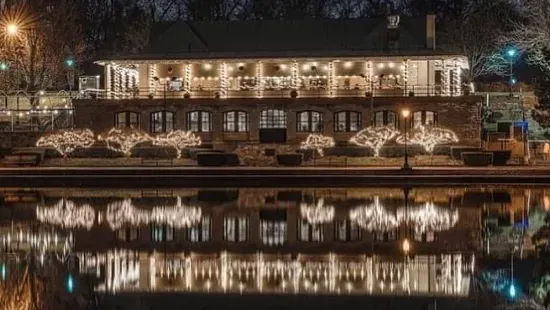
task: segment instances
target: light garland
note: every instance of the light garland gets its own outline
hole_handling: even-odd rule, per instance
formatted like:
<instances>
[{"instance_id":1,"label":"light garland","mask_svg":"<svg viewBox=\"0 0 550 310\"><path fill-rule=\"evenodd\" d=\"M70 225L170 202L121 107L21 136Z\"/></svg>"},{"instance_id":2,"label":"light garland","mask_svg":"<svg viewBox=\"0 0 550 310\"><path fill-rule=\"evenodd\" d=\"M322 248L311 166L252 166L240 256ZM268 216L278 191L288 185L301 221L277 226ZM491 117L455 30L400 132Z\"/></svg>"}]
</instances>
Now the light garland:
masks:
<instances>
[{"instance_id":1,"label":"light garland","mask_svg":"<svg viewBox=\"0 0 550 310\"><path fill-rule=\"evenodd\" d=\"M299 76L298 61L297 63L296 61L292 63L291 74L291 78L292 88L297 90L299 87Z\"/></svg>"},{"instance_id":2,"label":"light garland","mask_svg":"<svg viewBox=\"0 0 550 310\"><path fill-rule=\"evenodd\" d=\"M400 223L399 222L396 214L393 214L387 211L381 204L377 195L372 203L366 206L358 207L354 209L350 210L349 217L351 221L356 222L358 226L369 231L387 231L392 230L398 227Z\"/></svg>"},{"instance_id":3,"label":"light garland","mask_svg":"<svg viewBox=\"0 0 550 310\"><path fill-rule=\"evenodd\" d=\"M256 81L257 85L256 86L257 92L257 96L258 98L262 98L263 96L264 80L263 82L263 64L261 61L256 64Z\"/></svg>"},{"instance_id":4,"label":"light garland","mask_svg":"<svg viewBox=\"0 0 550 310\"><path fill-rule=\"evenodd\" d=\"M398 210L398 217L401 222L407 222L413 226L416 233L423 233L429 231L442 231L449 230L455 226L459 218L458 210L454 209L454 210L445 209L435 206L433 202L428 202L419 207L414 207L409 210L402 209Z\"/></svg>"},{"instance_id":5,"label":"light garland","mask_svg":"<svg viewBox=\"0 0 550 310\"><path fill-rule=\"evenodd\" d=\"M116 128L112 128L107 134L106 136L98 136L98 141L105 141L108 149L118 152L122 153L128 157L131 155L131 151L136 145L153 140L146 132L137 129L129 128L118 129Z\"/></svg>"},{"instance_id":6,"label":"light garland","mask_svg":"<svg viewBox=\"0 0 550 310\"><path fill-rule=\"evenodd\" d=\"M151 64L149 65L148 66L148 71L149 77L148 75L149 83L149 90L150 94L155 94L156 92L157 83L154 78L157 76L157 67L155 64Z\"/></svg>"},{"instance_id":7,"label":"light garland","mask_svg":"<svg viewBox=\"0 0 550 310\"><path fill-rule=\"evenodd\" d=\"M366 64L366 79L367 87L368 91L372 94L374 90L372 89L373 75L374 75L373 70L373 62L371 61L367 61Z\"/></svg>"},{"instance_id":8,"label":"light garland","mask_svg":"<svg viewBox=\"0 0 550 310\"><path fill-rule=\"evenodd\" d=\"M331 60L328 64L327 82L328 86L328 96L332 98L335 94L334 89L335 88L334 81L334 62L332 61Z\"/></svg>"},{"instance_id":9,"label":"light garland","mask_svg":"<svg viewBox=\"0 0 550 310\"><path fill-rule=\"evenodd\" d=\"M177 153L177 158L180 159L182 154L182 150L186 148L193 147L201 145L201 138L190 131L175 130L167 133L160 134L154 137L153 141L153 145L160 146L168 147L172 147L176 149Z\"/></svg>"},{"instance_id":10,"label":"light garland","mask_svg":"<svg viewBox=\"0 0 550 310\"><path fill-rule=\"evenodd\" d=\"M181 201L181 197L177 197L177 203L173 206L163 206L155 207L150 210L140 210L133 205L131 199L125 199L121 201L108 204L105 217L110 227L114 230L120 228L125 224L129 224L135 226L152 223L167 225L176 228L188 227L200 221L202 214L201 208L197 207L189 206L184 205Z\"/></svg>"},{"instance_id":11,"label":"light garland","mask_svg":"<svg viewBox=\"0 0 550 310\"><path fill-rule=\"evenodd\" d=\"M61 226L63 228L85 228L89 230L92 228L95 222L95 212L92 206L85 204L81 206L77 206L74 202L66 199L60 199L54 206L37 206L36 211L36 217L39 222L44 223Z\"/></svg>"},{"instance_id":12,"label":"light garland","mask_svg":"<svg viewBox=\"0 0 550 310\"><path fill-rule=\"evenodd\" d=\"M187 93L189 93L191 89L192 75L192 64L188 63L185 65L184 80L184 91Z\"/></svg>"},{"instance_id":13,"label":"light garland","mask_svg":"<svg viewBox=\"0 0 550 310\"><path fill-rule=\"evenodd\" d=\"M219 68L220 82L220 97L222 98L226 98L227 94L228 82L227 69L227 65L224 61L224 63L220 64Z\"/></svg>"},{"instance_id":14,"label":"light garland","mask_svg":"<svg viewBox=\"0 0 550 310\"><path fill-rule=\"evenodd\" d=\"M109 98L113 98L112 92L113 94L112 77L112 68L111 64L107 64L105 67L105 86L107 93L107 97Z\"/></svg>"},{"instance_id":15,"label":"light garland","mask_svg":"<svg viewBox=\"0 0 550 310\"><path fill-rule=\"evenodd\" d=\"M301 215L309 224L314 225L328 223L333 221L335 214L335 210L334 206L324 206L324 199L319 199L319 201L314 205L303 203L300 204L300 209Z\"/></svg>"},{"instance_id":16,"label":"light garland","mask_svg":"<svg viewBox=\"0 0 550 310\"><path fill-rule=\"evenodd\" d=\"M39 139L36 144L37 147L51 147L53 148L64 157L66 157L71 153L78 148L90 148L95 142L94 134L91 130L87 129L73 129L69 130L64 130L53 133L46 134Z\"/></svg>"},{"instance_id":17,"label":"light garland","mask_svg":"<svg viewBox=\"0 0 550 310\"><path fill-rule=\"evenodd\" d=\"M455 143L459 141L458 137L452 130L444 128L438 127L432 127L420 125L415 128L409 139L409 134L406 136L402 135L397 138L397 142L401 144L405 144L405 142L422 146L424 150L430 154L432 154L434 150L435 146L444 144Z\"/></svg>"},{"instance_id":18,"label":"light garland","mask_svg":"<svg viewBox=\"0 0 550 310\"><path fill-rule=\"evenodd\" d=\"M375 127L371 126L364 129L359 132L353 137L348 141L351 143L358 145L358 146L371 148L374 152L374 157L379 157L379 153L381 149L387 142L391 140L399 134L399 131L389 126L379 126Z\"/></svg>"},{"instance_id":19,"label":"light garland","mask_svg":"<svg viewBox=\"0 0 550 310\"><path fill-rule=\"evenodd\" d=\"M320 156L324 156L323 149L325 148L332 147L335 145L335 141L332 137L326 136L319 134L310 134L306 139L306 140L301 143L300 148L301 149L311 149L316 150L319 154Z\"/></svg>"}]
</instances>

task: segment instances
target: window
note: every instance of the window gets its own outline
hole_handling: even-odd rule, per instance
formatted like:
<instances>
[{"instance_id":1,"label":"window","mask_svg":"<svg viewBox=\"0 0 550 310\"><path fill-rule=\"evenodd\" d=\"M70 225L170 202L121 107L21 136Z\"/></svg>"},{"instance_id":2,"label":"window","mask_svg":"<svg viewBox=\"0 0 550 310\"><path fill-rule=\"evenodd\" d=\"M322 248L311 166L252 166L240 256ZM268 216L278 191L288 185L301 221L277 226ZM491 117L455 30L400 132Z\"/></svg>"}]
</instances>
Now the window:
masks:
<instances>
[{"instance_id":1,"label":"window","mask_svg":"<svg viewBox=\"0 0 550 310\"><path fill-rule=\"evenodd\" d=\"M223 113L224 119L224 132L249 132L248 121L248 113L241 111L231 111Z\"/></svg>"},{"instance_id":2,"label":"window","mask_svg":"<svg viewBox=\"0 0 550 310\"><path fill-rule=\"evenodd\" d=\"M377 241L381 241L385 242L390 241L396 241L398 238L398 234L397 229L393 230L390 230L386 232L378 231L374 233L375 235L375 240Z\"/></svg>"},{"instance_id":3,"label":"window","mask_svg":"<svg viewBox=\"0 0 550 310\"><path fill-rule=\"evenodd\" d=\"M414 238L415 241L420 242L428 243L436 241L438 238L437 232L429 231L427 232L422 233L418 232L413 232Z\"/></svg>"},{"instance_id":4,"label":"window","mask_svg":"<svg viewBox=\"0 0 550 310\"><path fill-rule=\"evenodd\" d=\"M151 237L152 241L156 242L173 241L174 241L175 233L175 229L172 227L165 225L152 225L151 230Z\"/></svg>"},{"instance_id":5,"label":"window","mask_svg":"<svg viewBox=\"0 0 550 310\"><path fill-rule=\"evenodd\" d=\"M262 220L260 226L260 236L263 244L271 246L280 246L284 244L286 239L287 227L286 221L280 221Z\"/></svg>"},{"instance_id":6,"label":"window","mask_svg":"<svg viewBox=\"0 0 550 310\"><path fill-rule=\"evenodd\" d=\"M201 219L201 221L193 226L188 228L188 240L192 242L207 242L211 240L212 230L212 222L210 216L206 216Z\"/></svg>"},{"instance_id":7,"label":"window","mask_svg":"<svg viewBox=\"0 0 550 310\"><path fill-rule=\"evenodd\" d=\"M429 111L417 111L413 113L413 127L416 127L420 125L431 126L436 126L438 121L437 120L437 112Z\"/></svg>"},{"instance_id":8,"label":"window","mask_svg":"<svg viewBox=\"0 0 550 310\"><path fill-rule=\"evenodd\" d=\"M379 111L375 113L375 118L374 122L375 126L389 126L395 128L397 127L397 122L396 113L392 111Z\"/></svg>"},{"instance_id":9,"label":"window","mask_svg":"<svg viewBox=\"0 0 550 310\"><path fill-rule=\"evenodd\" d=\"M224 240L231 242L246 242L248 239L248 233L249 221L247 217L224 217Z\"/></svg>"},{"instance_id":10,"label":"window","mask_svg":"<svg viewBox=\"0 0 550 310\"><path fill-rule=\"evenodd\" d=\"M361 113L352 111L344 111L335 113L334 118L334 132L354 132L359 131L362 125L361 118Z\"/></svg>"},{"instance_id":11,"label":"window","mask_svg":"<svg viewBox=\"0 0 550 310\"><path fill-rule=\"evenodd\" d=\"M306 242L323 242L323 225L319 224L314 225L310 224L305 220L299 220L298 223L298 233L299 231L298 237L299 241Z\"/></svg>"},{"instance_id":12,"label":"window","mask_svg":"<svg viewBox=\"0 0 550 310\"><path fill-rule=\"evenodd\" d=\"M319 112L311 111L297 112L297 132L323 132L323 114Z\"/></svg>"},{"instance_id":13,"label":"window","mask_svg":"<svg viewBox=\"0 0 550 310\"><path fill-rule=\"evenodd\" d=\"M127 227L125 228L121 228L116 231L116 235L118 240L125 241L133 241L138 239L139 237L139 229L136 227Z\"/></svg>"},{"instance_id":14,"label":"window","mask_svg":"<svg viewBox=\"0 0 550 310\"><path fill-rule=\"evenodd\" d=\"M286 130L286 124L287 120L286 116L286 112L282 110L266 110L261 112L260 119L260 128L285 128Z\"/></svg>"},{"instance_id":15,"label":"window","mask_svg":"<svg viewBox=\"0 0 550 310\"><path fill-rule=\"evenodd\" d=\"M212 126L211 118L211 113L206 111L192 111L187 113L187 130L195 132L211 132Z\"/></svg>"},{"instance_id":16,"label":"window","mask_svg":"<svg viewBox=\"0 0 550 310\"><path fill-rule=\"evenodd\" d=\"M169 132L175 130L174 126L175 120L173 112L165 111L167 112L161 111L157 111L159 112L154 112L150 114L150 133L156 133ZM164 116L166 116L166 121L164 124Z\"/></svg>"},{"instance_id":17,"label":"window","mask_svg":"<svg viewBox=\"0 0 550 310\"><path fill-rule=\"evenodd\" d=\"M115 128L140 128L140 114L137 112L123 111L125 112L117 112L115 115Z\"/></svg>"},{"instance_id":18,"label":"window","mask_svg":"<svg viewBox=\"0 0 550 310\"><path fill-rule=\"evenodd\" d=\"M348 242L359 241L361 236L361 231L359 227L356 223L349 220L342 220L336 222L335 228L335 232L336 240L342 242Z\"/></svg>"}]
</instances>

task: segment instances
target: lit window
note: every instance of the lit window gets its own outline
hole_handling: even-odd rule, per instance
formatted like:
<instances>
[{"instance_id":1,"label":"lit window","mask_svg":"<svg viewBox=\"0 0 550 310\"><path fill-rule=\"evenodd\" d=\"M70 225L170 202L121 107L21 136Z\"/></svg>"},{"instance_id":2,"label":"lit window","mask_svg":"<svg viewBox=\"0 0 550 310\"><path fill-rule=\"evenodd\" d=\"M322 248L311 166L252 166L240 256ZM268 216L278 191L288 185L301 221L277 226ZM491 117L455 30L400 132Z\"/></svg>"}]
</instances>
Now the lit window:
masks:
<instances>
[{"instance_id":1,"label":"lit window","mask_svg":"<svg viewBox=\"0 0 550 310\"><path fill-rule=\"evenodd\" d=\"M261 112L260 117L260 128L286 128L287 119L286 114L286 112L282 110L266 110Z\"/></svg>"},{"instance_id":2,"label":"lit window","mask_svg":"<svg viewBox=\"0 0 550 310\"><path fill-rule=\"evenodd\" d=\"M362 125L361 116L361 112L347 111L336 112L334 119L334 132L356 132L360 130Z\"/></svg>"},{"instance_id":3,"label":"lit window","mask_svg":"<svg viewBox=\"0 0 550 310\"><path fill-rule=\"evenodd\" d=\"M248 132L249 128L248 127L248 113L241 111L230 111L224 113L224 132Z\"/></svg>"},{"instance_id":4,"label":"lit window","mask_svg":"<svg viewBox=\"0 0 550 310\"><path fill-rule=\"evenodd\" d=\"M389 126L395 128L397 127L396 116L395 112L391 111L379 111L375 113L375 126Z\"/></svg>"},{"instance_id":5,"label":"lit window","mask_svg":"<svg viewBox=\"0 0 550 310\"><path fill-rule=\"evenodd\" d=\"M187 113L187 130L195 132L211 132L212 126L211 120L212 118L211 113L206 111L192 111Z\"/></svg>"},{"instance_id":6,"label":"lit window","mask_svg":"<svg viewBox=\"0 0 550 310\"><path fill-rule=\"evenodd\" d=\"M286 221L276 221L262 220L260 226L260 236L263 244L270 246L280 246L284 244L286 240L287 226Z\"/></svg>"},{"instance_id":7,"label":"lit window","mask_svg":"<svg viewBox=\"0 0 550 310\"><path fill-rule=\"evenodd\" d=\"M224 240L232 242L246 242L248 239L248 232L249 222L247 217L224 217Z\"/></svg>"},{"instance_id":8,"label":"lit window","mask_svg":"<svg viewBox=\"0 0 550 310\"><path fill-rule=\"evenodd\" d=\"M118 240L125 241L134 241L138 239L139 235L139 229L136 227L127 227L125 228L121 228L116 231L116 235Z\"/></svg>"},{"instance_id":9,"label":"lit window","mask_svg":"<svg viewBox=\"0 0 550 310\"><path fill-rule=\"evenodd\" d=\"M314 225L310 224L305 220L300 220L298 223L298 230L299 232L298 237L299 241L306 242L323 242L323 225L319 224Z\"/></svg>"},{"instance_id":10,"label":"lit window","mask_svg":"<svg viewBox=\"0 0 550 310\"><path fill-rule=\"evenodd\" d=\"M137 112L123 111L125 112L117 112L115 115L115 128L134 128L139 129L140 127L140 114Z\"/></svg>"},{"instance_id":11,"label":"lit window","mask_svg":"<svg viewBox=\"0 0 550 310\"><path fill-rule=\"evenodd\" d=\"M323 132L323 114L319 112L311 111L297 112L297 132Z\"/></svg>"},{"instance_id":12,"label":"lit window","mask_svg":"<svg viewBox=\"0 0 550 310\"><path fill-rule=\"evenodd\" d=\"M174 130L174 113L167 111L165 113L161 111L151 113L150 118L150 129L151 133L156 133L169 132ZM166 114L166 124L163 120Z\"/></svg>"},{"instance_id":13,"label":"lit window","mask_svg":"<svg viewBox=\"0 0 550 310\"><path fill-rule=\"evenodd\" d=\"M336 222L335 229L336 240L342 242L348 242L359 241L361 235L360 233L361 231L359 227L356 223L349 220L342 220Z\"/></svg>"},{"instance_id":14,"label":"lit window","mask_svg":"<svg viewBox=\"0 0 550 310\"><path fill-rule=\"evenodd\" d=\"M383 232L379 231L375 232L375 240L378 241L385 241L383 242L392 241L396 241L398 235L397 230L389 230L391 231Z\"/></svg>"},{"instance_id":15,"label":"lit window","mask_svg":"<svg viewBox=\"0 0 550 310\"><path fill-rule=\"evenodd\" d=\"M413 127L416 127L420 125L431 126L437 126L438 121L437 120L437 112L431 111L417 111L413 113Z\"/></svg>"},{"instance_id":16,"label":"lit window","mask_svg":"<svg viewBox=\"0 0 550 310\"><path fill-rule=\"evenodd\" d=\"M211 241L212 227L212 222L210 217L207 216L202 218L200 222L188 228L188 240L192 242L206 242Z\"/></svg>"},{"instance_id":17,"label":"lit window","mask_svg":"<svg viewBox=\"0 0 550 310\"><path fill-rule=\"evenodd\" d=\"M175 236L175 232L174 228L169 226L163 225L152 225L151 232L151 237L152 241L157 242L173 241Z\"/></svg>"}]
</instances>

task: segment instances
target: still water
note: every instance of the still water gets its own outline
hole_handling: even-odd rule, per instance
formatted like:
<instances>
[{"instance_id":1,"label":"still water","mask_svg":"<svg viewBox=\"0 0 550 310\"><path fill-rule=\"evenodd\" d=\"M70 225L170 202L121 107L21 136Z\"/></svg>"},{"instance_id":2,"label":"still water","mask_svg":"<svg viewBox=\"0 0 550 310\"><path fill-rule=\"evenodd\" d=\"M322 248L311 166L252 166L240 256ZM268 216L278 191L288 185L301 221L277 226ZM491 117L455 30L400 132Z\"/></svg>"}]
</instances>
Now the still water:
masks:
<instances>
[{"instance_id":1,"label":"still water","mask_svg":"<svg viewBox=\"0 0 550 310\"><path fill-rule=\"evenodd\" d=\"M96 293L125 294L160 292L223 294L289 294L464 297L469 295L479 257L501 257L509 255L512 243L520 239L518 253L525 256L534 250L529 238L540 226L550 206L550 188L494 187L477 188L462 187L442 188L308 188L162 189L140 190L100 189L0 189L1 274L3 282L32 256L38 269L58 267L59 273L55 278L66 291L86 288Z\"/></svg>"}]
</instances>

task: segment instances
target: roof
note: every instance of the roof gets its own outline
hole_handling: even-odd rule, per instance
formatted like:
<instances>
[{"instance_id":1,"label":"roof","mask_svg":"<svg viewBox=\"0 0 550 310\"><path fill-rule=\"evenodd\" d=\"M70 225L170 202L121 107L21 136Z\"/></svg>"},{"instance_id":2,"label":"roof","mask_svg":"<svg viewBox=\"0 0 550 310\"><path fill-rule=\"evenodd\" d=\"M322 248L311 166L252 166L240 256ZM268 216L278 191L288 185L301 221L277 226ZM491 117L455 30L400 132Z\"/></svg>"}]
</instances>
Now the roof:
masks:
<instances>
[{"instance_id":1,"label":"roof","mask_svg":"<svg viewBox=\"0 0 550 310\"><path fill-rule=\"evenodd\" d=\"M152 29L150 43L141 53L119 56L106 60L172 60L226 58L321 57L344 57L408 55L419 55L446 54L442 51L435 51L426 47L426 18L401 17L397 30L398 36L394 48L388 50L388 22L386 18L324 20L282 20L242 21L181 21L158 25Z\"/></svg>"}]
</instances>

